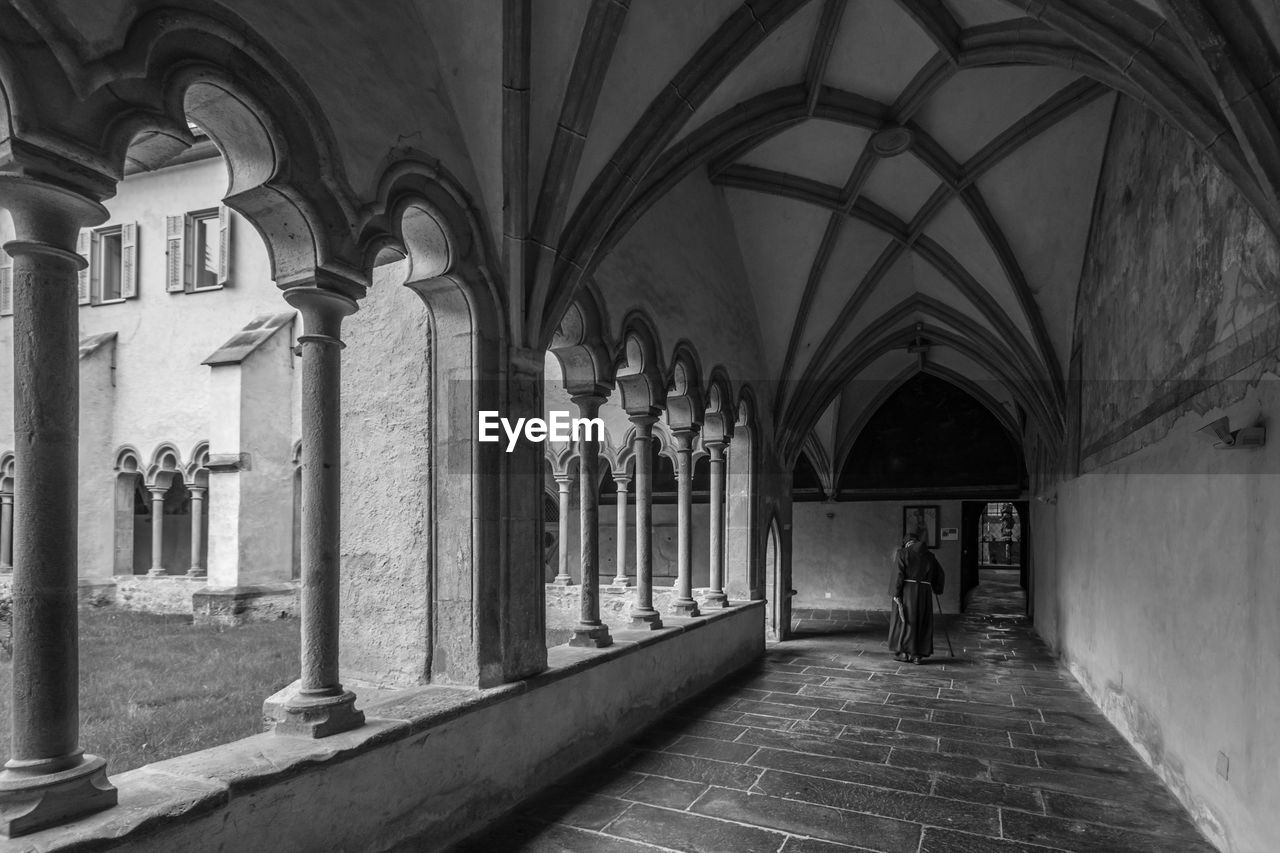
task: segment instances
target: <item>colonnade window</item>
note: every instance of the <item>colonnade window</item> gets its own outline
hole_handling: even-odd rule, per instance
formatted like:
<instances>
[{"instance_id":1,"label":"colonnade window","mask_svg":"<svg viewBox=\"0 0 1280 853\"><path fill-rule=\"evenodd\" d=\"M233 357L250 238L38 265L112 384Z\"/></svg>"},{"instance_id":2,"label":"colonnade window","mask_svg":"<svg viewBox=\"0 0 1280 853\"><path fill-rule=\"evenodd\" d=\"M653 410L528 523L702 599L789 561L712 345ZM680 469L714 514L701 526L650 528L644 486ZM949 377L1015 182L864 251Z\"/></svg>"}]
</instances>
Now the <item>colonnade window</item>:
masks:
<instances>
[{"instance_id":1,"label":"colonnade window","mask_svg":"<svg viewBox=\"0 0 1280 853\"><path fill-rule=\"evenodd\" d=\"M114 574L121 575L204 577L207 571L209 510L207 472L197 461L187 470L164 470L145 475L133 457L126 455L118 464L114 500Z\"/></svg>"},{"instance_id":2,"label":"colonnade window","mask_svg":"<svg viewBox=\"0 0 1280 853\"><path fill-rule=\"evenodd\" d=\"M624 588L640 586L638 538L645 537L651 587L660 608L678 586L681 547L679 517L680 480L673 457L674 440L664 426L648 444L645 527L641 528L635 452L630 434L620 440L609 434L601 446L597 476L596 515L598 551L596 581L610 595L634 595ZM714 593L722 597L727 565L725 543L730 535L724 461L728 457L723 446L715 449L721 462L714 462L712 452L695 437L687 486L692 524L687 535L691 538L691 581L700 598ZM588 582L582 573L582 513L576 450L548 448L549 482L556 481L556 493L548 486L543 496L545 578L553 585L570 587ZM749 564L738 567L739 589L754 590L754 571ZM551 643L563 642L564 631L555 630L548 635ZM745 479L748 468L744 460L732 474ZM735 551L737 560L749 559L750 549ZM713 464L722 465L719 479L713 478ZM718 500L720 512L713 511L712 500ZM718 558L720 571L712 571Z\"/></svg>"}]
</instances>

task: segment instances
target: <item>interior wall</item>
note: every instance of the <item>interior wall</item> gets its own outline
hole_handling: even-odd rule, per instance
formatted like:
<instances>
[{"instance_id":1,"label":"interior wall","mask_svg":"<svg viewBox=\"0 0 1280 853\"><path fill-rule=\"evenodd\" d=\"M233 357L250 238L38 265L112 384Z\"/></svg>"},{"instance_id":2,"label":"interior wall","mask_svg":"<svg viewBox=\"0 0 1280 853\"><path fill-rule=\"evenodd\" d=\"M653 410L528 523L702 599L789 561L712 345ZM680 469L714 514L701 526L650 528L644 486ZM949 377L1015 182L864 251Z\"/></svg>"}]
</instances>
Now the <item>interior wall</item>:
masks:
<instances>
[{"instance_id":1,"label":"interior wall","mask_svg":"<svg viewBox=\"0 0 1280 853\"><path fill-rule=\"evenodd\" d=\"M1280 405L1275 362L1280 320L1274 288L1280 277L1280 247L1222 175L1188 141L1127 100L1117 109L1077 311L1076 349L1079 354L1080 454L1067 465L1082 472L1032 509L1037 626L1111 719L1141 751L1223 851L1269 850L1280 833L1280 743L1275 736L1274 709L1280 706L1280 575L1277 571L1280 447L1218 450L1196 430L1226 414L1233 428L1275 421Z\"/></svg>"},{"instance_id":2,"label":"interior wall","mask_svg":"<svg viewBox=\"0 0 1280 853\"><path fill-rule=\"evenodd\" d=\"M792 505L792 584L797 593L792 602L794 608L888 610L891 586L895 576L892 554L900 544L903 526L903 507L909 505L939 505L939 528L960 526L961 501L917 501L819 502L797 502ZM960 541L944 541L933 551L947 576L944 591L940 598L944 612L955 613L959 610Z\"/></svg>"}]
</instances>

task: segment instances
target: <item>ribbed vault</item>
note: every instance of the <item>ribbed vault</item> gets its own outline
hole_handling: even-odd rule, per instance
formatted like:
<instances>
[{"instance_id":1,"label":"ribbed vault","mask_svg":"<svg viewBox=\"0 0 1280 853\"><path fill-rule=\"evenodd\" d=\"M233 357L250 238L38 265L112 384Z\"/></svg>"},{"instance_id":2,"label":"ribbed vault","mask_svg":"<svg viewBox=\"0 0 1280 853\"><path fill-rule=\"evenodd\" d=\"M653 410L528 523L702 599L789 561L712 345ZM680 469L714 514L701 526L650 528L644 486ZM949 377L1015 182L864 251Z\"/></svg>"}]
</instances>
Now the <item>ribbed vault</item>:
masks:
<instances>
[{"instance_id":1,"label":"ribbed vault","mask_svg":"<svg viewBox=\"0 0 1280 853\"><path fill-rule=\"evenodd\" d=\"M759 318L761 380L776 383L772 409L784 464L793 462L823 417L834 418L825 452L834 465L863 411L880 383L924 366L985 391L1020 433L1032 429L1052 444L1063 436L1074 303L1111 113L1117 96L1138 99L1203 146L1273 226L1280 223L1269 157L1260 154L1259 92L1244 93L1242 80L1265 78L1272 66L1241 65L1192 31L1235 32L1256 10L1241 1L1227 17L1190 0L1063 0L1053 3L1007 0L712 0L696 4L598 2L560 11L509 0L507 10L540 44L524 68L510 51L508 69L527 73L529 100L513 88L507 102L528 117L527 241L508 243L527 303L527 337L543 342L583 281L595 280L607 301L620 290L645 287L608 260L622 246L631 258L664 251L652 238L661 226L636 227L704 182L717 188L741 254L744 279L736 284ZM908 348L922 329L930 344L926 359Z\"/></svg>"}]
</instances>

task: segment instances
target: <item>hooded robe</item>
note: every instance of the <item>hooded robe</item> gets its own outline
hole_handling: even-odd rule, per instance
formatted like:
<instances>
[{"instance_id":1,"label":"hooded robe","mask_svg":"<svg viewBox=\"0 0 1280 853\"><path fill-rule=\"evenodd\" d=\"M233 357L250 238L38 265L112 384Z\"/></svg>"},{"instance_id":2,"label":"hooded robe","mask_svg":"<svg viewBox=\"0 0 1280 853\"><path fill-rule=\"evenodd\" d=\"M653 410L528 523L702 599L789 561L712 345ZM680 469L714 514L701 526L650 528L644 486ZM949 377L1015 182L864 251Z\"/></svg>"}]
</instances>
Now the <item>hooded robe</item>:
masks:
<instances>
[{"instance_id":1,"label":"hooded robe","mask_svg":"<svg viewBox=\"0 0 1280 853\"><path fill-rule=\"evenodd\" d=\"M889 645L891 651L914 657L926 657L933 654L933 595L942 593L944 586L944 572L933 553L918 540L914 540L895 551L896 578L890 594L902 601L901 613L896 602L891 607Z\"/></svg>"}]
</instances>

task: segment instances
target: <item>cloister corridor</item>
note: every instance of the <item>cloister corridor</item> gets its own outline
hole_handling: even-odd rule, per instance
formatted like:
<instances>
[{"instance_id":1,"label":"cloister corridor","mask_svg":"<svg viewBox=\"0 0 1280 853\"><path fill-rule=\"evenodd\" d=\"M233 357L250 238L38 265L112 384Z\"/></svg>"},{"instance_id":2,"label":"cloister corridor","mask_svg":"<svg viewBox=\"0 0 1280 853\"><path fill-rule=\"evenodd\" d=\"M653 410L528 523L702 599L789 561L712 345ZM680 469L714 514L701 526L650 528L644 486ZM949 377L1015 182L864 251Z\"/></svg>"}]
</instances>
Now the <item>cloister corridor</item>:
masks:
<instances>
[{"instance_id":1,"label":"cloister corridor","mask_svg":"<svg viewBox=\"0 0 1280 853\"><path fill-rule=\"evenodd\" d=\"M1021 605L1016 572L994 572L964 614L946 621L956 657L946 655L946 638L938 631L936 657L921 667L893 661L885 647L886 615L868 611L800 612L794 620L795 640L771 644L761 664L680 707L629 744L457 849L457 853L581 851L585 853L840 853L866 850L917 853L1047 853L1051 851L1128 851L1197 853L1213 851L1169 792L1050 654L1024 615L1011 612Z\"/></svg>"},{"instance_id":2,"label":"cloister corridor","mask_svg":"<svg viewBox=\"0 0 1280 853\"><path fill-rule=\"evenodd\" d=\"M131 853L545 851L1273 853L1280 848L1280 439L1280 0L0 0L0 650L10 640L12 727L0 769L0 851L127 850ZM94 643L82 605L160 611L232 629L252 621L294 621L289 670L245 691L248 734L113 772L113 745L85 739L95 699L116 698L84 650L150 651L161 643ZM181 661L162 667L198 686L203 673ZM118 729L150 732L125 710Z\"/></svg>"}]
</instances>

